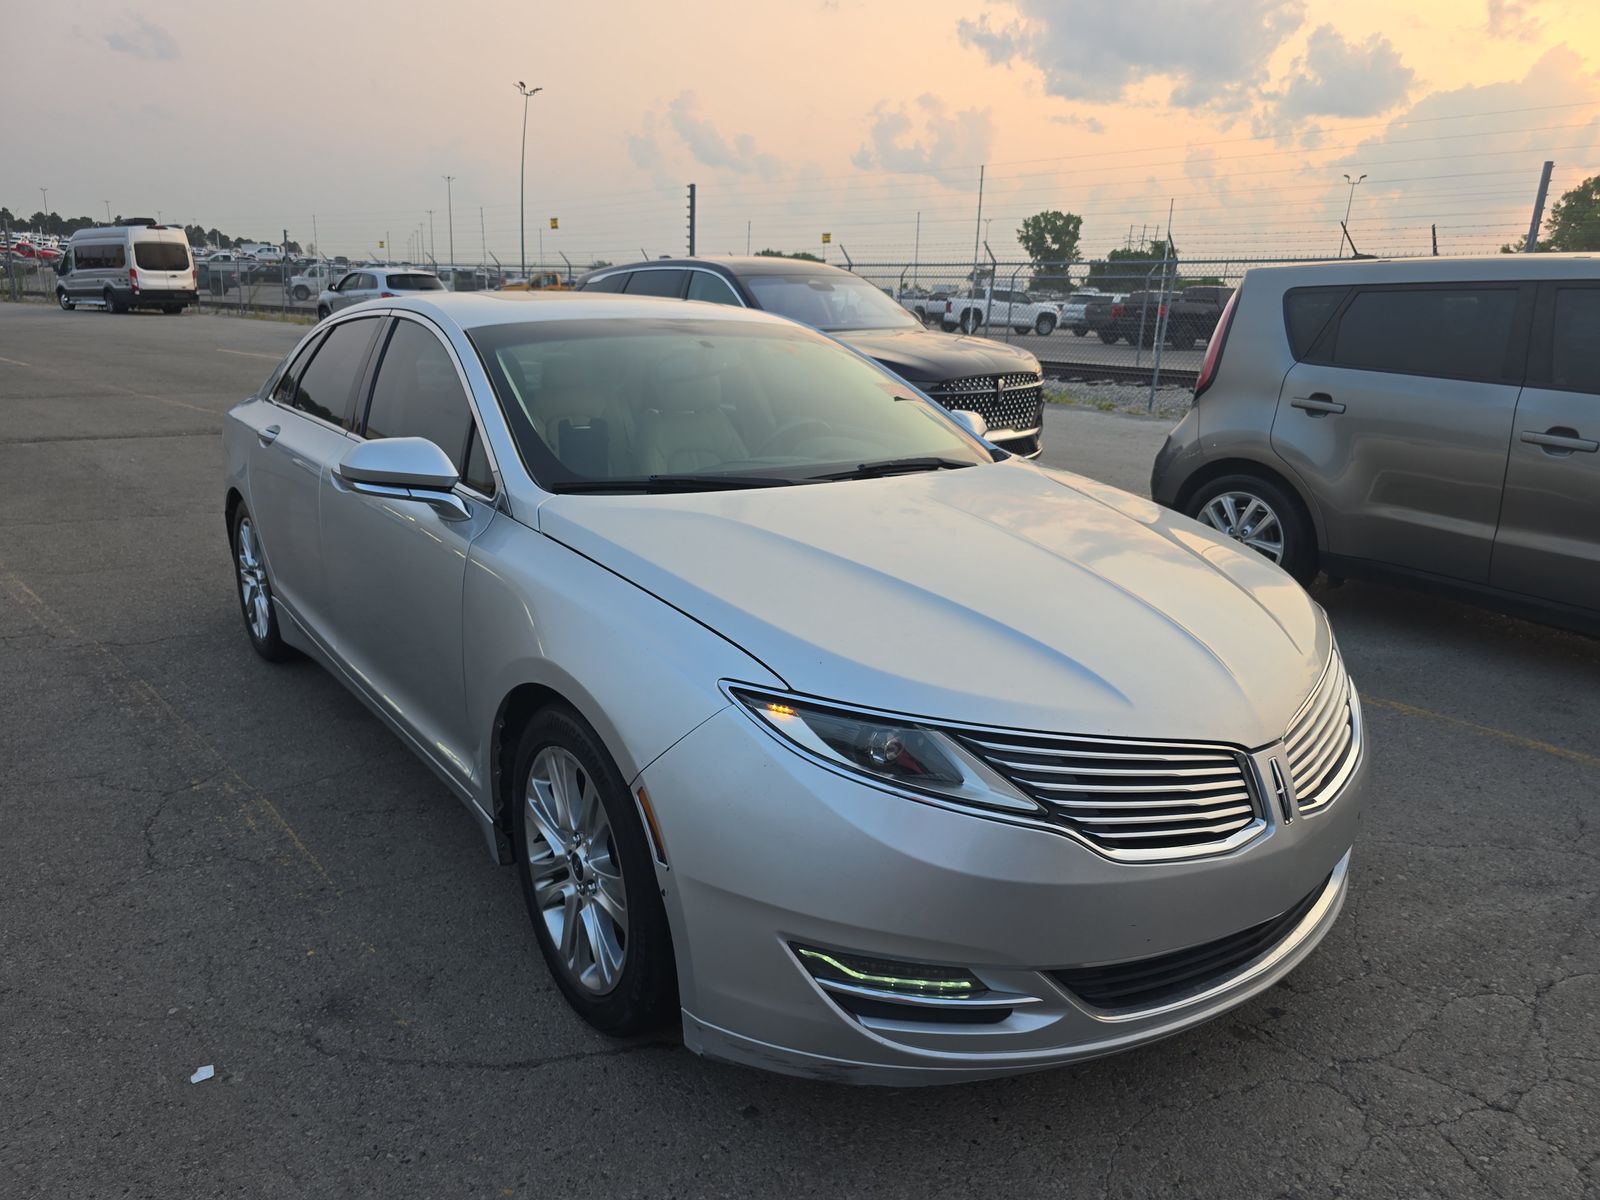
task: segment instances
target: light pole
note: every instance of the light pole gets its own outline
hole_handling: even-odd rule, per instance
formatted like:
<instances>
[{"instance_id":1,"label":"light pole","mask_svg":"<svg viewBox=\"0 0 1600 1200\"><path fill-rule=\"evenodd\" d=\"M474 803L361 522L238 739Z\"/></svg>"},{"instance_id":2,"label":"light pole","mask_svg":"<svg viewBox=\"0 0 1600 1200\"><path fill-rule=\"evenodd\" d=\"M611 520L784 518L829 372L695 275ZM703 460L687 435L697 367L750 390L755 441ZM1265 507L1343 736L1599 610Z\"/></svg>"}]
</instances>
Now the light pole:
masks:
<instances>
[{"instance_id":1,"label":"light pole","mask_svg":"<svg viewBox=\"0 0 1600 1200\"><path fill-rule=\"evenodd\" d=\"M48 218L49 213L48 204L48 189L44 187L40 187L41 194L43 202L42 206L45 217Z\"/></svg>"},{"instance_id":2,"label":"light pole","mask_svg":"<svg viewBox=\"0 0 1600 1200\"><path fill-rule=\"evenodd\" d=\"M1348 239L1348 223L1353 202L1354 189L1368 176L1364 173L1357 178L1352 180L1349 174L1343 176L1349 187L1349 193L1347 199L1347 209L1343 225L1344 236L1341 240L1338 256L1342 259L1345 239Z\"/></svg>"},{"instance_id":3,"label":"light pole","mask_svg":"<svg viewBox=\"0 0 1600 1200\"><path fill-rule=\"evenodd\" d=\"M109 225L112 219L109 206L109 200L103 200L103 204L106 206L107 224Z\"/></svg>"},{"instance_id":4,"label":"light pole","mask_svg":"<svg viewBox=\"0 0 1600 1200\"><path fill-rule=\"evenodd\" d=\"M453 238L453 203L451 189L454 177L450 175L442 176L447 184L447 214L448 244L450 263L454 265Z\"/></svg>"},{"instance_id":5,"label":"light pole","mask_svg":"<svg viewBox=\"0 0 1600 1200\"><path fill-rule=\"evenodd\" d=\"M527 125L528 103L532 96L542 91L542 87L528 88L524 81L518 81L515 86L524 99L524 117L522 129L521 162L519 181L519 233L522 279L527 280L526 255L525 220L526 131Z\"/></svg>"}]
</instances>

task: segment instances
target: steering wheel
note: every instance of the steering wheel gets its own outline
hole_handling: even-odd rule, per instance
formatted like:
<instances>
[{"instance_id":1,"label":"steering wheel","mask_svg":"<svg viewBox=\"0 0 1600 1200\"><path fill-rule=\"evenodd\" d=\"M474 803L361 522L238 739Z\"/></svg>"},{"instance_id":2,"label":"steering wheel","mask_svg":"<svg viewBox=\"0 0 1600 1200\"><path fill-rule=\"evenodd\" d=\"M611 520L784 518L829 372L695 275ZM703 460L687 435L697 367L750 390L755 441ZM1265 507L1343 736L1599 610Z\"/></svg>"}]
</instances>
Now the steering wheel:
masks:
<instances>
[{"instance_id":1,"label":"steering wheel","mask_svg":"<svg viewBox=\"0 0 1600 1200\"><path fill-rule=\"evenodd\" d=\"M755 457L764 458L787 451L791 443L804 434L816 434L829 435L833 433L831 426L821 420L810 419L790 423L780 428L767 438L757 450Z\"/></svg>"}]
</instances>

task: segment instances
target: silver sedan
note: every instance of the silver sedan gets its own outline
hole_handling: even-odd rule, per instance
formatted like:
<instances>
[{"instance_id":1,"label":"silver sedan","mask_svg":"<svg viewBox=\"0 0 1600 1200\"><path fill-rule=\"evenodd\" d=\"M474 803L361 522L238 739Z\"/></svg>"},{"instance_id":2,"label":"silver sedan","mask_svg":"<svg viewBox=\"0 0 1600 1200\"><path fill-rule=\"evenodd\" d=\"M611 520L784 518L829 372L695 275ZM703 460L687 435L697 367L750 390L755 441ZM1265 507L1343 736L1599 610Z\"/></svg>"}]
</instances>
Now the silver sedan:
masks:
<instances>
[{"instance_id":1,"label":"silver sedan","mask_svg":"<svg viewBox=\"0 0 1600 1200\"><path fill-rule=\"evenodd\" d=\"M426 295L357 306L316 327L226 423L225 508L246 634L266 660L309 654L348 686L464 802L494 859L515 868L550 973L573 1007L600 1030L627 1035L673 1020L694 1051L772 1069L869 1083L947 1082L1035 1069L1139 1045L1205 1021L1273 985L1313 950L1343 905L1367 769L1361 709L1320 608L1279 568L1212 531L1136 497L1013 458L982 441L979 421L948 413L878 365L820 333L752 310L622 295Z\"/></svg>"}]
</instances>

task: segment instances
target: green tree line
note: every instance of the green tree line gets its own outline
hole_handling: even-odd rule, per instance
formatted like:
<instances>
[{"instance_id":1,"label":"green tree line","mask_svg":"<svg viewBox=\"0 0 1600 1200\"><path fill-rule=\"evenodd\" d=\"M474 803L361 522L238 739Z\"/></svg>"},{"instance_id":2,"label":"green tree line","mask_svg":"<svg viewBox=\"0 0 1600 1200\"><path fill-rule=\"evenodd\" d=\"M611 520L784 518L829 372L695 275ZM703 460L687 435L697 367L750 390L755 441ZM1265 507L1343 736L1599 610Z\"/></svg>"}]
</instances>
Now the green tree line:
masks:
<instances>
[{"instance_id":1,"label":"green tree line","mask_svg":"<svg viewBox=\"0 0 1600 1200\"><path fill-rule=\"evenodd\" d=\"M30 215L14 213L7 207L0 206L0 225L14 232L29 232L66 238L78 230L104 225L104 221L88 216L66 217L54 212L36 211ZM230 236L213 227L209 229L197 224L186 224L182 227L191 245L212 247L218 249L233 249L240 245L266 241L266 239ZM300 243L292 240L286 244L289 253L301 253ZM120 213L115 219L122 220Z\"/></svg>"}]
</instances>

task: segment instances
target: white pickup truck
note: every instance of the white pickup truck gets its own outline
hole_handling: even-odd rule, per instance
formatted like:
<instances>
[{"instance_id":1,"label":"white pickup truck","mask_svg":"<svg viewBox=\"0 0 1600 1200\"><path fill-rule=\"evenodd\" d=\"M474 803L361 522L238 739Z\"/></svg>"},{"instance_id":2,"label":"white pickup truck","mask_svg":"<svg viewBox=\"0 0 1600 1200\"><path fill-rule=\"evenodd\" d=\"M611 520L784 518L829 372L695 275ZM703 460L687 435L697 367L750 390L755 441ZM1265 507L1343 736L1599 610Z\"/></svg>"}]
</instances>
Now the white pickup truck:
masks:
<instances>
[{"instance_id":1,"label":"white pickup truck","mask_svg":"<svg viewBox=\"0 0 1600 1200\"><path fill-rule=\"evenodd\" d=\"M947 331L959 330L964 333L983 332L986 328L1001 331L1008 327L1016 334L1035 333L1046 336L1053 332L1061 319L1055 304L1032 301L1024 291L996 288L987 288L951 297L945 301L941 327Z\"/></svg>"}]
</instances>

